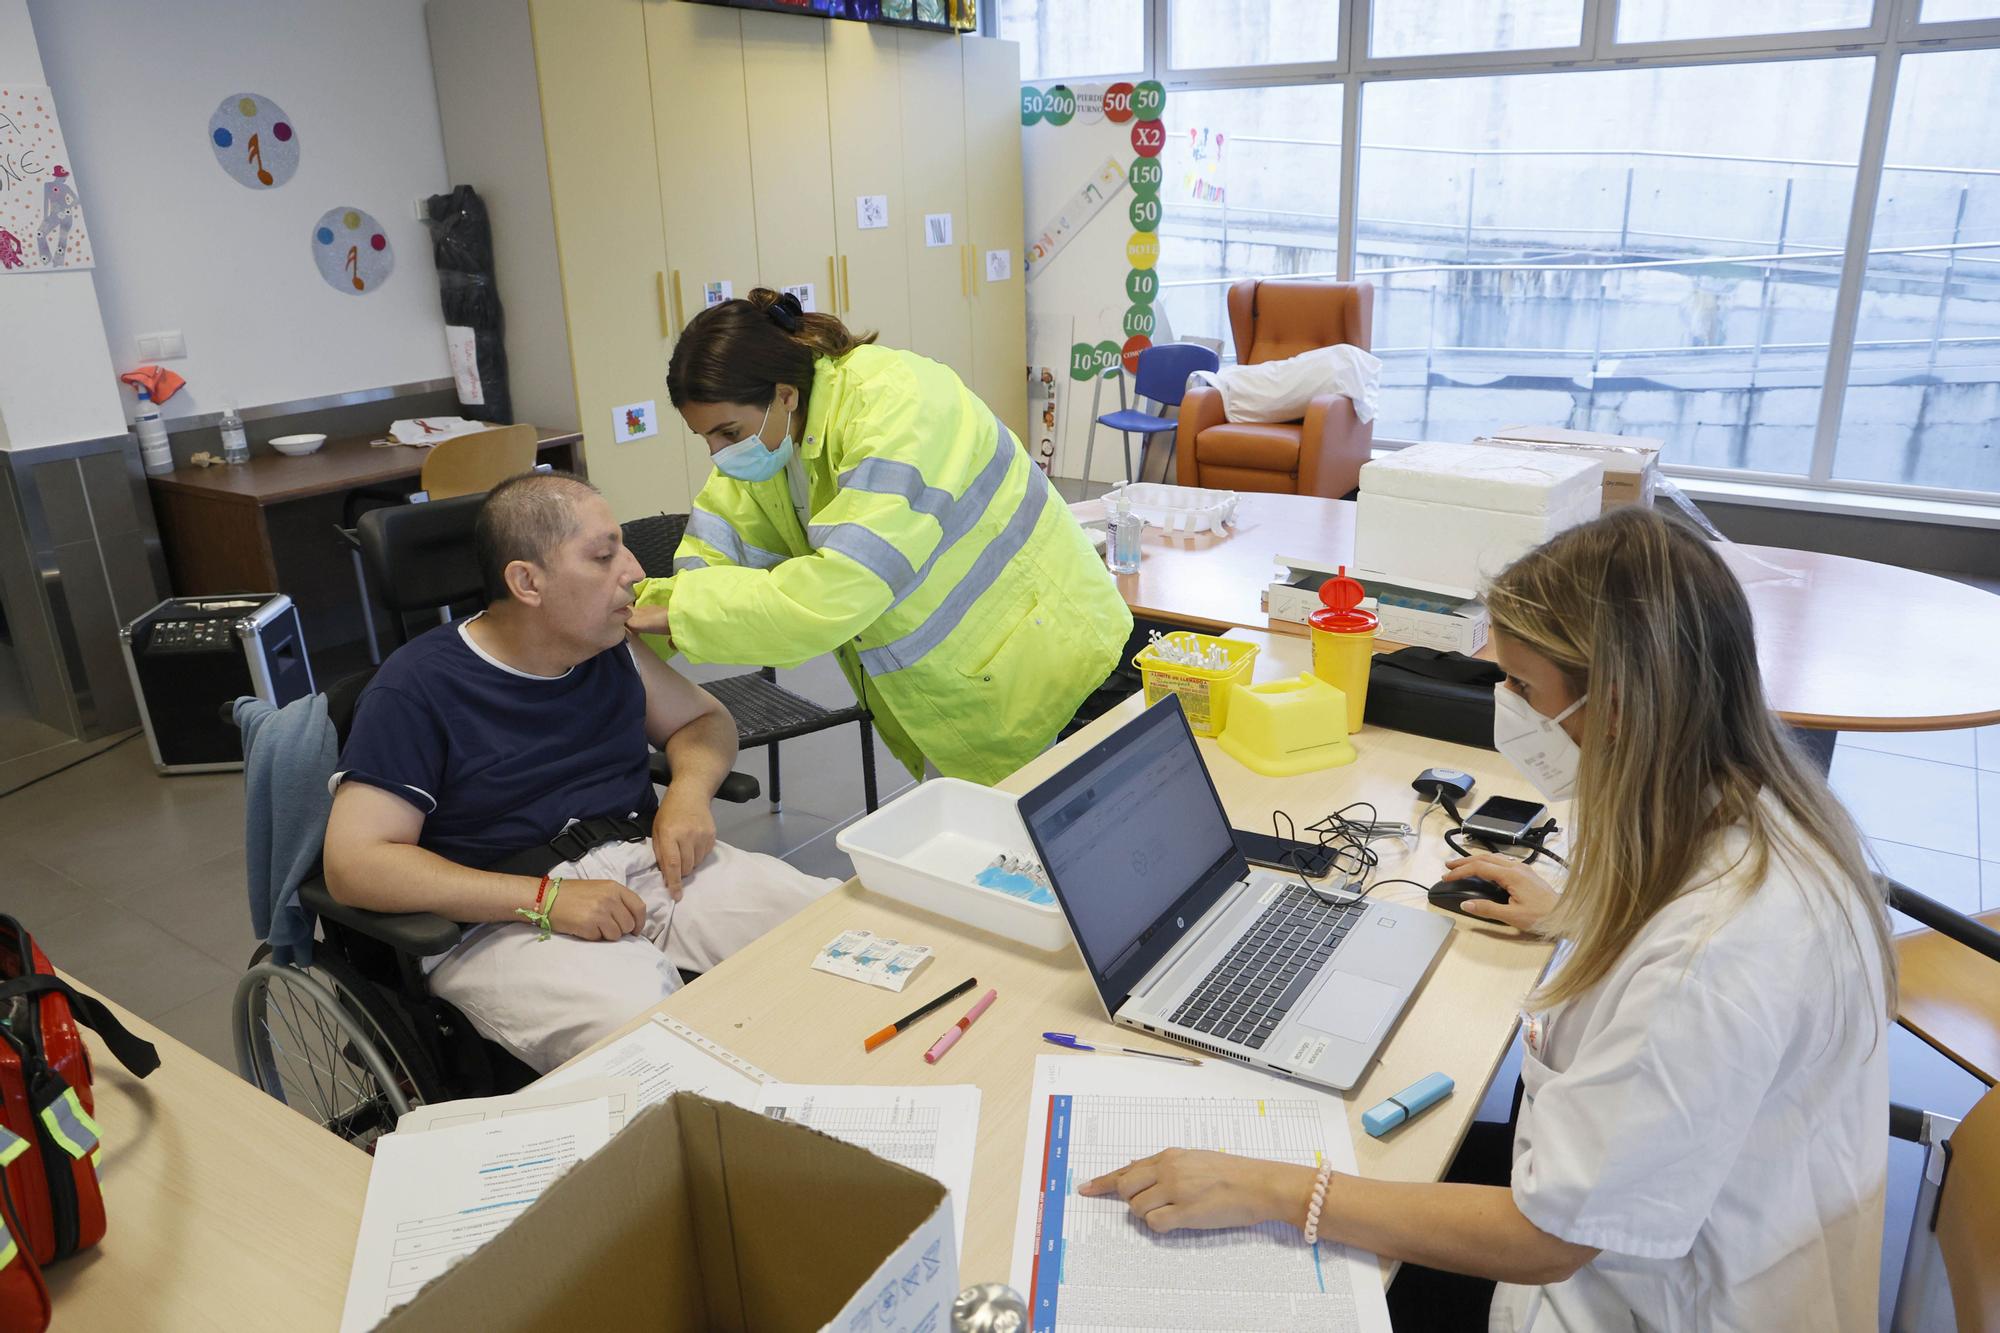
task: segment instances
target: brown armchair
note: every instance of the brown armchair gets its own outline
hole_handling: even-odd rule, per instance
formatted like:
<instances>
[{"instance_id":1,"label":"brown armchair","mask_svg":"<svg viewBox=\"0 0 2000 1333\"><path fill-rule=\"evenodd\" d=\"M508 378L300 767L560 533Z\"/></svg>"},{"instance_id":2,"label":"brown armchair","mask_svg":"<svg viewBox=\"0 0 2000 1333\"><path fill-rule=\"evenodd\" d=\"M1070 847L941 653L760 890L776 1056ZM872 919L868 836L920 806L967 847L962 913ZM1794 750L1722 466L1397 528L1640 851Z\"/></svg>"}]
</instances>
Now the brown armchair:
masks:
<instances>
[{"instance_id":1,"label":"brown armchair","mask_svg":"<svg viewBox=\"0 0 2000 1333\"><path fill-rule=\"evenodd\" d=\"M1371 455L1372 426L1358 422L1349 398L1325 394L1311 401L1302 421L1290 423L1231 423L1226 420L1219 391L1212 387L1192 387L1183 399L1176 436L1176 481L1185 486L1340 497L1358 487L1358 471ZM1345 344L1370 348L1374 291L1369 283L1335 283L1311 280L1245 280L1230 287L1227 302L1239 365L1250 365L1284 359L1318 347Z\"/></svg>"}]
</instances>

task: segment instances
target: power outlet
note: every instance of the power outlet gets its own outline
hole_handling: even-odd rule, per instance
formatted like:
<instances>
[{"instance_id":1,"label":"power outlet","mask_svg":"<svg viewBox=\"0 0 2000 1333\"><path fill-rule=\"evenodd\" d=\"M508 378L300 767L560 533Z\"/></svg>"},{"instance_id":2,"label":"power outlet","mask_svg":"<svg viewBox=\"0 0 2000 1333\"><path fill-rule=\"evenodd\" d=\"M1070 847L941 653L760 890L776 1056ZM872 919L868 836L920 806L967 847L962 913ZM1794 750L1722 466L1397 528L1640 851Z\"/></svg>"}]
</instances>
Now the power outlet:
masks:
<instances>
[{"instance_id":1,"label":"power outlet","mask_svg":"<svg viewBox=\"0 0 2000 1333\"><path fill-rule=\"evenodd\" d=\"M185 358L187 354L185 337L181 330L168 330L146 335L140 335L137 340L139 355L144 361L153 362Z\"/></svg>"}]
</instances>

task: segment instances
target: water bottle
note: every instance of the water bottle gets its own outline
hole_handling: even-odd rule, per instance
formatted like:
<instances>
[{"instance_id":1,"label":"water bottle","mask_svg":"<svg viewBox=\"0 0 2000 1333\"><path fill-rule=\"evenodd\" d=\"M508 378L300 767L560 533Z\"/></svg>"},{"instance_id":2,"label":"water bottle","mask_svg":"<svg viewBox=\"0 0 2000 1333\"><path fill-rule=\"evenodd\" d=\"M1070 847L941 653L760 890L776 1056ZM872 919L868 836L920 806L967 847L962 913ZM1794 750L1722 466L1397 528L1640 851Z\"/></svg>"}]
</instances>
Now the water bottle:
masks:
<instances>
[{"instance_id":1,"label":"water bottle","mask_svg":"<svg viewBox=\"0 0 2000 1333\"><path fill-rule=\"evenodd\" d=\"M166 429L160 409L153 403L149 392L143 388L138 391L138 403L135 419L144 469L149 475L161 475L171 472L174 466Z\"/></svg>"},{"instance_id":2,"label":"water bottle","mask_svg":"<svg viewBox=\"0 0 2000 1333\"><path fill-rule=\"evenodd\" d=\"M250 454L243 422L234 404L230 403L224 406L219 425L225 464L240 464L249 462Z\"/></svg>"},{"instance_id":3,"label":"water bottle","mask_svg":"<svg viewBox=\"0 0 2000 1333\"><path fill-rule=\"evenodd\" d=\"M1107 497L1107 549L1109 569L1115 574L1137 573L1140 563L1140 545L1144 527L1144 519L1133 511L1130 495L1122 484Z\"/></svg>"}]
</instances>

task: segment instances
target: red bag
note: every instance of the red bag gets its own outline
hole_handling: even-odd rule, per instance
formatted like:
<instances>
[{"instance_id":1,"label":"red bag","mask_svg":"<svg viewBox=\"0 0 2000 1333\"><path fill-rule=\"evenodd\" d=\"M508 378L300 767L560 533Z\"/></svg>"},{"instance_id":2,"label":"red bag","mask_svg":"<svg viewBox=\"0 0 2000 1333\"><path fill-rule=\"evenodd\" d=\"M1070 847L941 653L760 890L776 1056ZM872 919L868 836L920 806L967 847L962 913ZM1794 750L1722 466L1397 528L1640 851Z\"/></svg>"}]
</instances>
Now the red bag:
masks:
<instances>
[{"instance_id":1,"label":"red bag","mask_svg":"<svg viewBox=\"0 0 2000 1333\"><path fill-rule=\"evenodd\" d=\"M160 1064L154 1047L127 1031L104 1004L55 976L47 959L18 920L0 914L0 1133L0 1217L8 1233L0 1243L0 1330L46 1328L49 1300L39 1269L100 1242L107 1224L96 1169L102 1151L94 1119L90 1057L75 1024L79 1021L95 1030L123 1066L141 1078Z\"/></svg>"}]
</instances>

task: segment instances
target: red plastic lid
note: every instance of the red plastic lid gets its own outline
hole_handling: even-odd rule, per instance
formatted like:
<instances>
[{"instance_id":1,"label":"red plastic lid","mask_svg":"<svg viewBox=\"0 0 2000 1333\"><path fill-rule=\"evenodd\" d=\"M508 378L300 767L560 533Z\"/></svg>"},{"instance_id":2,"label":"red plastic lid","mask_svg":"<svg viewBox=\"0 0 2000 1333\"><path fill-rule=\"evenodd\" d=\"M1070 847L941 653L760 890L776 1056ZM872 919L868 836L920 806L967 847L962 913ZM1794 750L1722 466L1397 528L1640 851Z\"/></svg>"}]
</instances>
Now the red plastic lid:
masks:
<instances>
[{"instance_id":1,"label":"red plastic lid","mask_svg":"<svg viewBox=\"0 0 2000 1333\"><path fill-rule=\"evenodd\" d=\"M1379 625L1378 617L1372 612L1357 609L1366 595L1365 587L1358 581L1346 575L1345 566L1340 566L1336 577L1325 581L1319 592L1323 607L1309 615L1308 622L1313 628L1336 633L1374 633Z\"/></svg>"}]
</instances>

